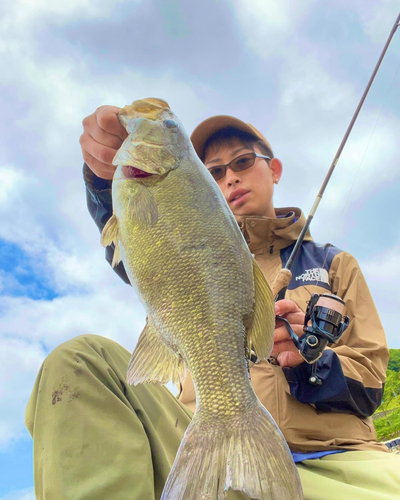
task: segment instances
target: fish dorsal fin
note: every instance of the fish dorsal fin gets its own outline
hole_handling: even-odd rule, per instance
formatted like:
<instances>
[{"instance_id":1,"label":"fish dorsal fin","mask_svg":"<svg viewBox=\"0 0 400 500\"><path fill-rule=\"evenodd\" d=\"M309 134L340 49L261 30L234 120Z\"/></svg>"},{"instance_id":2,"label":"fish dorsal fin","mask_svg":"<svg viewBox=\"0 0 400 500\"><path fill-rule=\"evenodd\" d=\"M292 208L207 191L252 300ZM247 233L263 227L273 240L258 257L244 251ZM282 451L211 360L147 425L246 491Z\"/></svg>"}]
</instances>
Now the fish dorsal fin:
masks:
<instances>
[{"instance_id":1,"label":"fish dorsal fin","mask_svg":"<svg viewBox=\"0 0 400 500\"><path fill-rule=\"evenodd\" d=\"M128 366L127 373L127 383L136 385L140 383L157 383L166 384L171 380L175 385L184 380L186 373L186 367L182 358L179 353L173 352L160 338L154 326L148 321L145 327L141 334Z\"/></svg>"},{"instance_id":2,"label":"fish dorsal fin","mask_svg":"<svg viewBox=\"0 0 400 500\"><path fill-rule=\"evenodd\" d=\"M255 293L255 300L253 320L252 324L248 332L248 344L254 348L256 354L259 359L268 359L273 345L273 340L275 320L274 298L270 288L262 272L253 257L253 270Z\"/></svg>"},{"instance_id":3,"label":"fish dorsal fin","mask_svg":"<svg viewBox=\"0 0 400 500\"><path fill-rule=\"evenodd\" d=\"M112 267L115 267L122 259L120 249L120 241L119 226L117 217L113 214L107 222L102 231L101 239L101 243L104 247L109 246L113 244L115 245L114 255L113 256Z\"/></svg>"}]
</instances>

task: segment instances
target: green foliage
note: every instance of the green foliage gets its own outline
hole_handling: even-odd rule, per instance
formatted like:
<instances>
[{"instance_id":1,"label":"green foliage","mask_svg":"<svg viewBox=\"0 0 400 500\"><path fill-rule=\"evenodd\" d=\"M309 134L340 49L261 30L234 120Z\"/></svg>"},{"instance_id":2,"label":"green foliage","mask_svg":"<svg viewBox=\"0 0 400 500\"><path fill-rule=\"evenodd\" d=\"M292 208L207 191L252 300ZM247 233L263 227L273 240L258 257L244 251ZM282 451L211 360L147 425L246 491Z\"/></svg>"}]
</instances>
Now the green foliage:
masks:
<instances>
[{"instance_id":1,"label":"green foliage","mask_svg":"<svg viewBox=\"0 0 400 500\"><path fill-rule=\"evenodd\" d=\"M390 355L388 369L399 373L400 371L400 349L389 349Z\"/></svg>"},{"instance_id":2,"label":"green foliage","mask_svg":"<svg viewBox=\"0 0 400 500\"><path fill-rule=\"evenodd\" d=\"M378 440L387 440L396 435L400 433L400 407L398 410L391 413L386 417L382 417L375 420L374 423L377 434Z\"/></svg>"},{"instance_id":3,"label":"green foliage","mask_svg":"<svg viewBox=\"0 0 400 500\"><path fill-rule=\"evenodd\" d=\"M382 404L381 404L377 410L379 412L386 411L394 406L392 403L398 402L398 397L400 394L400 372L387 369L387 375Z\"/></svg>"},{"instance_id":4,"label":"green foliage","mask_svg":"<svg viewBox=\"0 0 400 500\"><path fill-rule=\"evenodd\" d=\"M387 415L384 415L374 420L374 423L378 438L378 440L387 440L400 434L400 349L390 349L390 356L385 387L382 403L375 413L388 412Z\"/></svg>"}]
</instances>

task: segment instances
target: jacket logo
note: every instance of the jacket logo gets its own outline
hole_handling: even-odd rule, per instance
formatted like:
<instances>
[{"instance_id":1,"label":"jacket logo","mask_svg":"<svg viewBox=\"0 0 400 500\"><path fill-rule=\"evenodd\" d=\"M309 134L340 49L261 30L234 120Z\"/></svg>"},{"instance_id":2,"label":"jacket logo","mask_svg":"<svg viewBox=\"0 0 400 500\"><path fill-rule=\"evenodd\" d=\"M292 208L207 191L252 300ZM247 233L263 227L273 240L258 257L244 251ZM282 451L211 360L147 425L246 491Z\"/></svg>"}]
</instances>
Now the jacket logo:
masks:
<instances>
[{"instance_id":1,"label":"jacket logo","mask_svg":"<svg viewBox=\"0 0 400 500\"><path fill-rule=\"evenodd\" d=\"M315 269L311 269L305 270L305 272L299 276L295 277L296 281L301 280L305 282L307 281L311 281L315 282L316 281L323 282L329 284L329 277L328 273L325 269L321 268L313 268Z\"/></svg>"}]
</instances>

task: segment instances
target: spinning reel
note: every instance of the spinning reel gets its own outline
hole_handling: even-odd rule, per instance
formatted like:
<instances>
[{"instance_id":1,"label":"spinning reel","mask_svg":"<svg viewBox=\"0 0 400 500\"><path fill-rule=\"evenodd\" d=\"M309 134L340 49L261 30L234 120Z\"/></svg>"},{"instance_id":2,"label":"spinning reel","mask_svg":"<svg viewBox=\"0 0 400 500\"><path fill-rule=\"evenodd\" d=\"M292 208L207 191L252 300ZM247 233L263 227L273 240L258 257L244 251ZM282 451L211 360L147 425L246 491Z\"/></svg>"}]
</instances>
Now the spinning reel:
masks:
<instances>
[{"instance_id":1,"label":"spinning reel","mask_svg":"<svg viewBox=\"0 0 400 500\"><path fill-rule=\"evenodd\" d=\"M308 304L305 316L304 327L304 334L299 338L295 333L286 319L277 315L276 318L283 322L292 340L299 351L300 354L307 363L312 365L312 370L309 382L314 385L321 385L323 381L316 375L316 361L322 356L322 352L329 343L336 343L347 328L350 321L348 316L341 316L346 302L335 295L331 294L313 294Z\"/></svg>"}]
</instances>

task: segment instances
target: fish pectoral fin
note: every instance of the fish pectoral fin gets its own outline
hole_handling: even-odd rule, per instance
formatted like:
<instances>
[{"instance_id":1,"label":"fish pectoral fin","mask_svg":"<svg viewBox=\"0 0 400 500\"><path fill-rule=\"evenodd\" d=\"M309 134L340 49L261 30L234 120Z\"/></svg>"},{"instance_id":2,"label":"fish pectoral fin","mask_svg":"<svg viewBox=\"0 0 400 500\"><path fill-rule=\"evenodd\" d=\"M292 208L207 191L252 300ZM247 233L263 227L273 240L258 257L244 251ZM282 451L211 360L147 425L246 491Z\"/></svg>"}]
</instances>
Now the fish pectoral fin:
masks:
<instances>
[{"instance_id":1,"label":"fish pectoral fin","mask_svg":"<svg viewBox=\"0 0 400 500\"><path fill-rule=\"evenodd\" d=\"M268 359L273 345L273 340L275 321L275 317L274 298L271 290L262 272L253 257L253 271L255 291L255 301L253 319L251 326L248 331L248 344L254 348L256 354L259 359Z\"/></svg>"},{"instance_id":2,"label":"fish pectoral fin","mask_svg":"<svg viewBox=\"0 0 400 500\"><path fill-rule=\"evenodd\" d=\"M148 321L139 338L138 342L130 360L127 371L127 383L136 385L140 383L158 383L167 384L171 379L174 384L178 384L183 381L186 375L186 367L182 357L170 349L160 338L155 328Z\"/></svg>"},{"instance_id":3,"label":"fish pectoral fin","mask_svg":"<svg viewBox=\"0 0 400 500\"><path fill-rule=\"evenodd\" d=\"M114 244L115 248L112 263L112 267L115 267L122 259L120 248L120 244L119 225L117 217L113 214L107 222L102 231L101 240L101 244L105 247Z\"/></svg>"},{"instance_id":4,"label":"fish pectoral fin","mask_svg":"<svg viewBox=\"0 0 400 500\"><path fill-rule=\"evenodd\" d=\"M157 222L158 218L158 209L157 204L149 189L144 186L140 186L140 189L137 189L134 196L130 199L129 204L130 208L134 213L134 217L141 223L146 226L152 226Z\"/></svg>"}]
</instances>

